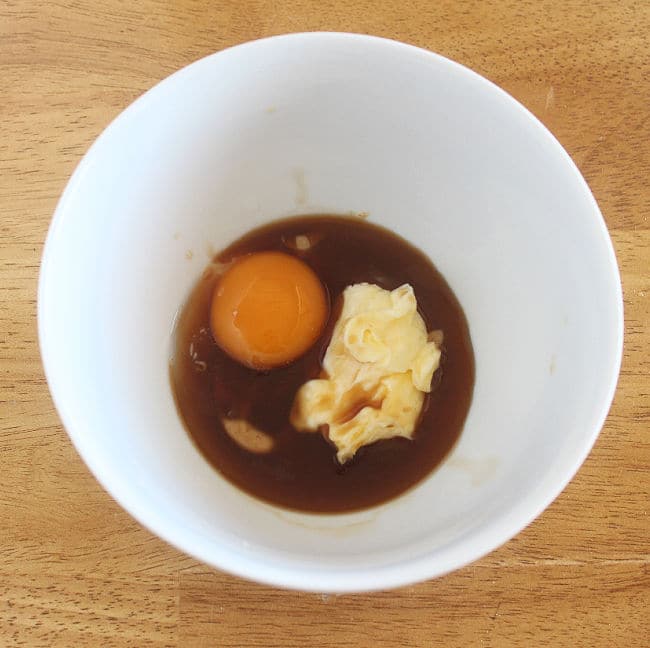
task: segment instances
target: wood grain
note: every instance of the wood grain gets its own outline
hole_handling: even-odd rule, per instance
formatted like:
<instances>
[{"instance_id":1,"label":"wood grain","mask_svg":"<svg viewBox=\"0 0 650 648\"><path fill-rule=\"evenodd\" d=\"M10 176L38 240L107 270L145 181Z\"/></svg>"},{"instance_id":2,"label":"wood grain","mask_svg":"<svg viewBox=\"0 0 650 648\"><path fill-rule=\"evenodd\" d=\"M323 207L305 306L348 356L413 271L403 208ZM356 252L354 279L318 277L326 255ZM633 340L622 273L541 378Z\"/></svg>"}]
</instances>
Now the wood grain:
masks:
<instances>
[{"instance_id":1,"label":"wood grain","mask_svg":"<svg viewBox=\"0 0 650 648\"><path fill-rule=\"evenodd\" d=\"M650 590L649 568L650 366L646 352L650 337L650 3L637 0L548 2L505 0L482 2L407 0L310 1L227 0L217 3L197 0L51 1L4 0L0 5L0 430L0 646L256 646L260 647L349 646L648 646ZM326 597L273 590L218 573L175 551L140 527L103 492L74 452L54 412L43 377L36 338L35 299L39 261L46 230L58 196L86 148L112 118L141 93L179 67L223 47L267 35L302 30L345 30L387 36L429 48L466 64L504 87L546 123L570 152L590 184L611 231L623 277L626 314L626 348L618 392L606 425L589 459L562 495L538 520L508 544L473 565L440 579L387 594Z\"/></svg>"}]
</instances>

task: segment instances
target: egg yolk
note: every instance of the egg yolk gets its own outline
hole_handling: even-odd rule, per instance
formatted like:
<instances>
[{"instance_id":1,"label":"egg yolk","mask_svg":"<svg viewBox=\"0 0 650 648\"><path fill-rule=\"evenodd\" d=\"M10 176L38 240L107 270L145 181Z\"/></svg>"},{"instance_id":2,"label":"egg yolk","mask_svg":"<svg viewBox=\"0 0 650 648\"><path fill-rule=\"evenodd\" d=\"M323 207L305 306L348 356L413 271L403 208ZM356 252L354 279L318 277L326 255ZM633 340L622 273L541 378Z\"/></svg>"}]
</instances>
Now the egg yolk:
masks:
<instances>
[{"instance_id":1,"label":"egg yolk","mask_svg":"<svg viewBox=\"0 0 650 648\"><path fill-rule=\"evenodd\" d=\"M310 267L295 257L279 252L262 252L248 255L238 260L220 277L213 294L210 317L212 333L218 345L233 358L254 369L263 370L287 364L300 356L310 348L322 332L328 313L328 302L324 287Z\"/></svg>"}]
</instances>

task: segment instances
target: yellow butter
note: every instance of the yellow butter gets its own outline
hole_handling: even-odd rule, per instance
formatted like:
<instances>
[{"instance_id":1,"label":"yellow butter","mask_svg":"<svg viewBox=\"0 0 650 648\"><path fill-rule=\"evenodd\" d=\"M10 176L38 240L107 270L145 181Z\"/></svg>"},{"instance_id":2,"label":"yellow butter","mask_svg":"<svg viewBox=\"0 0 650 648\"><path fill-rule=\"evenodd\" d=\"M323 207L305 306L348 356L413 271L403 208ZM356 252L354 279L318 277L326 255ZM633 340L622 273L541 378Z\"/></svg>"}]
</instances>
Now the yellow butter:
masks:
<instances>
[{"instance_id":1,"label":"yellow butter","mask_svg":"<svg viewBox=\"0 0 650 648\"><path fill-rule=\"evenodd\" d=\"M328 436L337 448L337 458L341 464L351 459L360 447L382 439L398 436L411 438L424 401L424 394L430 391L432 377L440 362L440 349L433 341L429 341L425 323L417 311L417 302L412 288L408 283L390 292L374 284L361 283L350 286L344 290L342 309L323 361L324 378L308 381L297 391L291 415L292 424L297 430L314 431L327 424L329 430Z\"/></svg>"}]
</instances>

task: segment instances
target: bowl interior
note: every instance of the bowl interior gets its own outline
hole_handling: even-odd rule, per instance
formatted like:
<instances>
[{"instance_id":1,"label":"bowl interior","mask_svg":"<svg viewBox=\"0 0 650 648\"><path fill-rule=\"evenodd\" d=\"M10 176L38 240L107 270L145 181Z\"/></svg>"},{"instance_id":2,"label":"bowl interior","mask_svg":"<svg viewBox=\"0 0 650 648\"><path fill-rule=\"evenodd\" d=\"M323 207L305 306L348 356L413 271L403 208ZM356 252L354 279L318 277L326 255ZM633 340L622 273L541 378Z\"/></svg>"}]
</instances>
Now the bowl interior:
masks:
<instances>
[{"instance_id":1,"label":"bowl interior","mask_svg":"<svg viewBox=\"0 0 650 648\"><path fill-rule=\"evenodd\" d=\"M621 331L620 284L611 245L595 202L569 157L541 124L501 90L462 67L427 52L386 40L339 34L307 34L258 41L203 59L159 84L122 114L95 143L74 175L57 210L44 255L39 298L39 325L44 362L54 399L71 438L99 480L135 517L176 546L215 566L266 582L324 592L386 587L440 574L482 555L516 533L554 498L584 459L601 426L611 400L620 361ZM219 476L195 449L177 416L167 374L174 316L213 253L247 230L273 218L306 213L343 213L367 210L371 220L394 230L428 253L455 291L467 314L476 356L476 392L461 440L444 464L410 493L378 508L348 515L316 516L283 511L248 497Z\"/></svg>"}]
</instances>

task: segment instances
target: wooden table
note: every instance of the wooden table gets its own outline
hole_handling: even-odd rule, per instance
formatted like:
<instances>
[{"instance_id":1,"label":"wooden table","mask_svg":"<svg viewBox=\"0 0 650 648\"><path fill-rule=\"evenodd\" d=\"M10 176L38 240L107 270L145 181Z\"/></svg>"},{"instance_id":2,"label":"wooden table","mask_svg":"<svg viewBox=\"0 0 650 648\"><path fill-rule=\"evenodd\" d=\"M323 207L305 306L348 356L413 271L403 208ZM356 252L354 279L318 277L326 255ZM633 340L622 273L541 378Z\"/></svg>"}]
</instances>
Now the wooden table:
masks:
<instances>
[{"instance_id":1,"label":"wooden table","mask_svg":"<svg viewBox=\"0 0 650 648\"><path fill-rule=\"evenodd\" d=\"M647 0L561 2L502 0L495 2L360 0L274 2L270 0L177 1L3 0L0 4L0 295L0 646L104 647L109 646L254 647L413 646L573 646L634 647L650 644L649 468L650 382L646 352L650 339L650 5ZM303 29L355 31L392 37L437 51L475 69L508 90L547 124L575 159L601 206L617 251L625 291L626 350L617 396L605 427L590 457L564 493L541 517L511 542L478 562L447 577L388 593L337 597L279 591L218 573L174 550L139 526L99 487L70 444L52 406L42 372L36 336L36 282L45 232L60 192L86 148L114 116L157 81L203 55L249 39Z\"/></svg>"}]
</instances>

